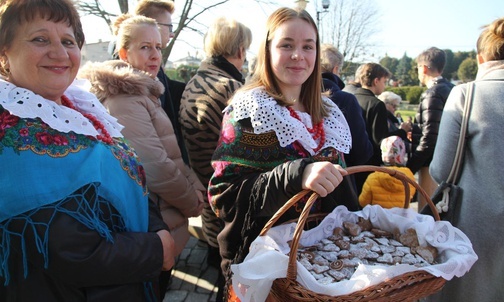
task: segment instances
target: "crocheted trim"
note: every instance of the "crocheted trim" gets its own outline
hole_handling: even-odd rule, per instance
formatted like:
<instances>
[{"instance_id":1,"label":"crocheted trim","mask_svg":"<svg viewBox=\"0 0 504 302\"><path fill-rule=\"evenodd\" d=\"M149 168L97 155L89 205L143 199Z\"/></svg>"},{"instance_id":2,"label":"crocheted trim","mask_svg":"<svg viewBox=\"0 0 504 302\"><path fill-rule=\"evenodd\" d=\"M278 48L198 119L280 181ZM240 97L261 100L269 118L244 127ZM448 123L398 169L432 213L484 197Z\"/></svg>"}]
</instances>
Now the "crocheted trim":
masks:
<instances>
[{"instance_id":1,"label":"crocheted trim","mask_svg":"<svg viewBox=\"0 0 504 302\"><path fill-rule=\"evenodd\" d=\"M259 134L271 131L275 132L281 147L284 147L296 141L298 141L311 155L315 154L314 149L316 149L318 144L313 138L307 129L313 127L310 115L307 113L297 111L301 121L291 116L287 108L279 105L275 99L270 96L261 88L256 88L251 90L238 92L233 98L232 102L224 111L234 110L234 117L237 121L250 118L253 127L254 133ZM329 110L330 115L324 119L324 128L326 136L326 141L321 150L329 147L333 147L340 152L349 153L351 146L351 134L346 120L343 114L338 107L327 98L323 98L323 102Z\"/></svg>"},{"instance_id":2,"label":"crocheted trim","mask_svg":"<svg viewBox=\"0 0 504 302\"><path fill-rule=\"evenodd\" d=\"M52 128L65 133L72 131L76 133L96 137L101 134L94 127L92 123L79 112L46 99L38 95L27 89L18 87L0 78L0 105L13 114L21 118L39 118ZM117 119L109 115L106 109L94 95L84 90L85 82L81 80L76 80L64 93L81 112L92 114L101 122L112 137L123 137L121 131L124 127L117 122Z\"/></svg>"}]
</instances>

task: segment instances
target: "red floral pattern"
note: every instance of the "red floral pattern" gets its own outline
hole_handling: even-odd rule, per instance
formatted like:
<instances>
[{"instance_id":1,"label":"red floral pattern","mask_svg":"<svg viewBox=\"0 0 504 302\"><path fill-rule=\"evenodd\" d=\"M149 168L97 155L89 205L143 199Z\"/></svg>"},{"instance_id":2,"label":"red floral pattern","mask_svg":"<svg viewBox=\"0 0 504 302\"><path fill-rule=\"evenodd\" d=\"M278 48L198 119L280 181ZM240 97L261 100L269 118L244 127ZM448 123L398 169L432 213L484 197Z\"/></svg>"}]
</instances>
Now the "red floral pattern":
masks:
<instances>
[{"instance_id":1,"label":"red floral pattern","mask_svg":"<svg viewBox=\"0 0 504 302\"><path fill-rule=\"evenodd\" d=\"M93 146L101 142L92 137L72 132L68 133L63 133L51 128L38 118L34 119L21 119L5 110L0 105L0 155L7 148L12 148L16 152L26 151L30 150L40 155L47 155L53 157L63 157L68 155ZM104 144L120 162L123 169L128 172L129 176L144 188L144 192L147 193L145 172L134 150L122 139L114 138L114 145Z\"/></svg>"}]
</instances>

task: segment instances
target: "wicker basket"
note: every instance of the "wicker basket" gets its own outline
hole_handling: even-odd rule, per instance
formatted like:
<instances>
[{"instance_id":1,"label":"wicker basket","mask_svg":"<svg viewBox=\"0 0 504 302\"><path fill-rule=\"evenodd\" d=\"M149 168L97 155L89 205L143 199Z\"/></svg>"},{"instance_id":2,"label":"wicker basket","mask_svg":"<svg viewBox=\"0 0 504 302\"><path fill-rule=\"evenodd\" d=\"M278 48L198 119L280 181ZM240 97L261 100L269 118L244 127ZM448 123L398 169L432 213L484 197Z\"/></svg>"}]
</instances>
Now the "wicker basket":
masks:
<instances>
[{"instance_id":1,"label":"wicker basket","mask_svg":"<svg viewBox=\"0 0 504 302\"><path fill-rule=\"evenodd\" d=\"M297 271L297 265L296 256L302 231L307 221L314 217L319 220L321 218L309 214L309 210L319 196L313 192L306 204L298 220L293 237L286 278L277 279L274 281L267 301L304 301L308 302L319 301L385 301L389 302L394 301L414 301L432 294L440 290L445 285L445 279L420 270L406 273L384 281L376 285L370 286L364 289L347 295L335 296L334 297L316 293L304 287L296 281ZM362 172L373 172L375 171L384 172L402 181L406 189L404 208L409 208L409 188L408 183L412 185L424 196L432 210L437 215L437 210L429 197L425 192L416 182L411 180L404 174L398 171L382 167L372 166L357 166L346 169L350 174ZM311 192L306 190L297 194L293 197L281 208L277 212L264 227L260 235L265 235L267 232L288 209L297 203L304 196ZM436 221L440 220L439 215L436 216Z\"/></svg>"}]
</instances>

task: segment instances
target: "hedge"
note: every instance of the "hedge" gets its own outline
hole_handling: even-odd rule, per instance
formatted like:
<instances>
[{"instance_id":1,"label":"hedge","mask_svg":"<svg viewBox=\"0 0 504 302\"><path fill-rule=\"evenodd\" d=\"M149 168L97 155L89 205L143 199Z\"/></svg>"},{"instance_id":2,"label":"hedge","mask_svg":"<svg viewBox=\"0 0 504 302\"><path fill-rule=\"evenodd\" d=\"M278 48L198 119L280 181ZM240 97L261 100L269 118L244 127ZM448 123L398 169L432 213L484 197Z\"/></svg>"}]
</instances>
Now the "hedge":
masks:
<instances>
[{"instance_id":1,"label":"hedge","mask_svg":"<svg viewBox=\"0 0 504 302\"><path fill-rule=\"evenodd\" d=\"M401 87L388 87L387 86L386 91L390 91L395 93L401 96L402 100L405 100L409 102L409 104L419 104L421 94L426 90L426 87L414 86L403 86Z\"/></svg>"}]
</instances>

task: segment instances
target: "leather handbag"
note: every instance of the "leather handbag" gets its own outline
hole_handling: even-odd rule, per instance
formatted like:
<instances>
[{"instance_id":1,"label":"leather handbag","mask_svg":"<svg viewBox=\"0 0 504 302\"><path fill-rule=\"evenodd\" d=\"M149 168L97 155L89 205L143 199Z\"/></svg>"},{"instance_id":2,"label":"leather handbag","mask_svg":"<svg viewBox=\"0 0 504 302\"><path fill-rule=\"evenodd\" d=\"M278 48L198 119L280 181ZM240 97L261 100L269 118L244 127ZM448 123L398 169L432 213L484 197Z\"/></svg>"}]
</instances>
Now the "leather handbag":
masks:
<instances>
[{"instance_id":1,"label":"leather handbag","mask_svg":"<svg viewBox=\"0 0 504 302\"><path fill-rule=\"evenodd\" d=\"M448 221L454 225L456 225L463 192L462 188L457 185L460 176L460 172L463 159L468 125L473 96L474 82L468 84L465 100L464 110L461 123L461 128L454 161L449 175L446 180L441 182L431 197L432 202L436 205L436 208L439 213L441 220ZM420 212L423 214L434 216L429 206L425 206Z\"/></svg>"}]
</instances>

